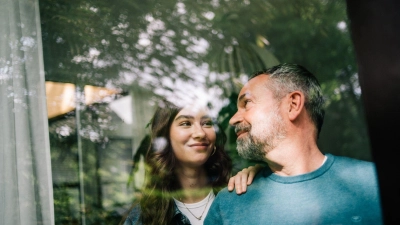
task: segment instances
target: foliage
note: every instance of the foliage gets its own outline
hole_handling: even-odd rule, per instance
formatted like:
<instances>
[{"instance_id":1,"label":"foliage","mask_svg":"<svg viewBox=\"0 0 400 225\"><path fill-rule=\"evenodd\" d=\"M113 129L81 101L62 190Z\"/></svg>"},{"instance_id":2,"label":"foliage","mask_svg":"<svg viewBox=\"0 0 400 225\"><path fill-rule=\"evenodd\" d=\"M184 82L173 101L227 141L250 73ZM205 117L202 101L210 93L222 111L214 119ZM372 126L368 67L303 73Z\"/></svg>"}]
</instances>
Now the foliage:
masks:
<instances>
[{"instance_id":1,"label":"foliage","mask_svg":"<svg viewBox=\"0 0 400 225\"><path fill-rule=\"evenodd\" d=\"M282 62L298 63L304 66L317 76L320 81L327 100L326 109L326 116L319 143L322 151L370 160L369 140L367 135L354 55L349 32L347 28L346 4L345 0L230 0L226 1L184 0L151 0L145 1L123 0L111 2L104 0L40 0L40 7L46 80L101 86L113 86L127 91L134 82L157 92L162 88L174 93L187 84L217 89L225 102L220 108L218 120L226 130L228 137L227 148L234 161L234 173L244 167L255 163L240 158L235 149L235 135L227 122L236 110L236 98L241 84L251 73ZM101 145L107 142L107 130L112 128L112 121L108 117L106 109L95 105L87 108L82 123L85 130L82 134L86 141ZM66 153L75 149L64 149L76 142L74 120L61 118L50 127L52 149L61 148L66 150L52 155L61 160ZM71 127L71 133L66 136L60 136L57 129L63 126ZM134 159L135 166L145 151L141 147ZM92 176L99 176L96 171L92 172ZM99 216L104 212L99 209ZM91 138L90 134L98 138Z\"/></svg>"},{"instance_id":2,"label":"foliage","mask_svg":"<svg viewBox=\"0 0 400 225\"><path fill-rule=\"evenodd\" d=\"M359 88L355 58L349 32L347 28L348 20L346 14L346 1L322 1L318 0L304 1L273 0L268 2L273 9L268 12L267 18L262 25L265 29L262 35L268 38L271 47L270 51L283 62L289 62L301 64L307 68L318 77L323 88L327 100L325 121L319 142L321 149L325 152L371 160L368 136L366 130L364 114L361 99L361 92Z\"/></svg>"}]
</instances>

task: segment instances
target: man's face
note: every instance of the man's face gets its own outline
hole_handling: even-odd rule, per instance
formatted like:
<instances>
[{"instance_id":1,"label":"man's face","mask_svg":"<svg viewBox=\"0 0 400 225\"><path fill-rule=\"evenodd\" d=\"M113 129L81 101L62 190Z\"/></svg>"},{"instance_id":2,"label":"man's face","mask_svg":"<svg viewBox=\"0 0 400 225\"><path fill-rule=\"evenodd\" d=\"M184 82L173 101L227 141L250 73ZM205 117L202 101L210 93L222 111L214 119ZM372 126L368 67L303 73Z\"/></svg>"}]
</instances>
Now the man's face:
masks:
<instances>
[{"instance_id":1,"label":"man's face","mask_svg":"<svg viewBox=\"0 0 400 225\"><path fill-rule=\"evenodd\" d=\"M238 99L238 110L234 116L230 119L229 123L235 127L235 131L237 134L237 149L240 156L244 158L255 160L260 160L264 161L267 153L273 150L277 145L286 135L286 131L283 119L280 113L280 106L276 99L274 98L271 90L267 89L266 84L270 78L266 75L259 75L248 82L240 91Z\"/></svg>"}]
</instances>

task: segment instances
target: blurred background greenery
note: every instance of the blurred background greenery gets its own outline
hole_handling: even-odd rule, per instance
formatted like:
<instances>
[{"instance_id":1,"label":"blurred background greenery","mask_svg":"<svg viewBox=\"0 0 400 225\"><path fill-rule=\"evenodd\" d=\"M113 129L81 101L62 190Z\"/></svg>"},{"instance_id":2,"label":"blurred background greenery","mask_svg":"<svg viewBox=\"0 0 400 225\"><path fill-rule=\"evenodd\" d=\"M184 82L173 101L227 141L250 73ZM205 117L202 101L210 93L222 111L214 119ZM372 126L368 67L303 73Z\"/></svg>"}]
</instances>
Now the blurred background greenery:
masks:
<instances>
[{"instance_id":1,"label":"blurred background greenery","mask_svg":"<svg viewBox=\"0 0 400 225\"><path fill-rule=\"evenodd\" d=\"M140 190L143 174L141 169L147 134L146 125L159 96L177 101L189 96L202 96L215 110L219 121L228 134L227 148L234 162L233 174L244 167L256 163L239 158L235 148L235 136L227 121L236 110L236 99L240 85L253 72L284 62L301 64L310 70L320 81L327 101L325 120L318 144L323 152L371 160L369 141L367 134L355 59L348 26L349 22L346 13L346 2L342 0L151 0L144 1L133 0L39 0L46 82L52 82L74 84L75 101L72 109L49 118L56 224L117 224L134 197ZM89 95L85 88L90 86L101 88L110 91L99 100L88 104L86 100ZM130 100L128 119L117 109L126 109L116 104L126 98ZM66 92L57 95L59 99L65 98ZM56 94L48 90L48 98Z\"/></svg>"}]
</instances>

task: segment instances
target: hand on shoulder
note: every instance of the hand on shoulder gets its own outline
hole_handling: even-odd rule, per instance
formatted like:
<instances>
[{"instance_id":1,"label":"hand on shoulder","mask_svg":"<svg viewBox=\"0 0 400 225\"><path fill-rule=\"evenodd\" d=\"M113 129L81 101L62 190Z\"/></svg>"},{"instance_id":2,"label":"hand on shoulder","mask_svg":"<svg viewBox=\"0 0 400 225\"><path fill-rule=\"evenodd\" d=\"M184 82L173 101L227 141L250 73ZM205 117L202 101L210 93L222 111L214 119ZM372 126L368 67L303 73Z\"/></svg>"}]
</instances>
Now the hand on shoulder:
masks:
<instances>
[{"instance_id":1,"label":"hand on shoulder","mask_svg":"<svg viewBox=\"0 0 400 225\"><path fill-rule=\"evenodd\" d=\"M228 191L233 191L235 188L237 195L242 194L246 192L247 190L247 186L251 185L256 175L261 169L265 167L265 166L260 164L256 164L256 165L245 168L237 173L237 174L229 179L228 185L227 187Z\"/></svg>"}]
</instances>

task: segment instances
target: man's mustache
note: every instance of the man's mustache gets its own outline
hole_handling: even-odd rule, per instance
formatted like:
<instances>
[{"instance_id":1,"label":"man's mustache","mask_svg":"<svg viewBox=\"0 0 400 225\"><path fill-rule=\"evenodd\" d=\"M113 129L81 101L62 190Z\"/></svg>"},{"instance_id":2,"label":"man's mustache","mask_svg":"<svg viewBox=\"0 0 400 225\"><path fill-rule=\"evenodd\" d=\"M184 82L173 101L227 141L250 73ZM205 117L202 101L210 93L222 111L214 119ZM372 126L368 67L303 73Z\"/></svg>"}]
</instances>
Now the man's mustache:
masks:
<instances>
[{"instance_id":1,"label":"man's mustache","mask_svg":"<svg viewBox=\"0 0 400 225\"><path fill-rule=\"evenodd\" d=\"M235 125L235 133L244 132L249 132L251 129L251 125L242 124L239 124Z\"/></svg>"}]
</instances>

